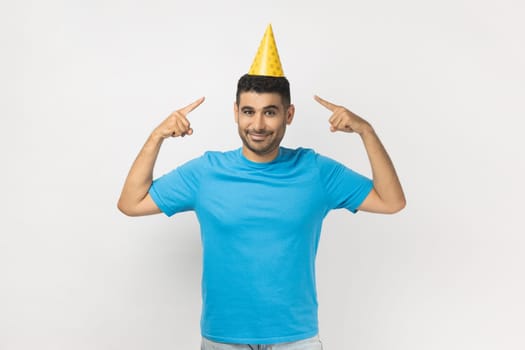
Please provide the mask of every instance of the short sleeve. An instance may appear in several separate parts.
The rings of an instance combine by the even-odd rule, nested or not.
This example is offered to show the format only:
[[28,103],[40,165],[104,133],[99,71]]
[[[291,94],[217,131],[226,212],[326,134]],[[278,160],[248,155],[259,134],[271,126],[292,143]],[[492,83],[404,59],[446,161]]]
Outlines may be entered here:
[[166,174],[154,180],[149,190],[149,194],[160,209],[164,213],[168,216],[174,215],[175,213],[193,210],[194,208],[200,181],[200,175],[202,172],[203,162],[202,158],[197,158],[186,163]]
[[373,187],[373,183],[371,179],[352,170],[340,163],[327,157],[317,154],[316,157],[317,165],[320,172],[320,176],[325,188],[329,207],[333,209],[345,208],[356,214],[358,208],[369,194]]

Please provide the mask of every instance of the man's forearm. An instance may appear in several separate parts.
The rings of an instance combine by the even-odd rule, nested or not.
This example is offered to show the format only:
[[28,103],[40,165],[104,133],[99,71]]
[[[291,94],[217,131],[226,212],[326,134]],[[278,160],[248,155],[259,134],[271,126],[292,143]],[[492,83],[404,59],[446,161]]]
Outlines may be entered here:
[[153,179],[153,169],[163,141],[163,138],[153,133],[150,136],[142,148],[135,160],[127,176],[118,204],[119,209],[124,212],[131,207],[135,206],[143,200],[147,195]]
[[161,212],[155,202],[147,195],[153,180],[153,169],[161,147],[163,140],[167,138],[178,137],[182,137],[194,134],[186,115],[204,102],[204,97],[202,97],[187,106],[173,112],[154,130],[140,151],[131,168],[126,179],[118,204],[118,208],[124,213],[132,216],[147,215]]
[[402,209],[405,205],[405,198],[403,190],[393,164],[386,150],[372,127],[366,129],[361,135],[371,166],[372,171],[374,188],[383,202],[389,206],[398,209]]
[[360,135],[364,144],[372,168],[374,189],[360,206],[361,209],[372,212],[383,213],[394,213],[404,208],[406,202],[402,188],[392,162],[381,142],[371,125],[365,120],[349,110],[342,106],[337,105],[315,95],[314,99],[326,108],[332,112],[329,121],[331,131],[354,132]]

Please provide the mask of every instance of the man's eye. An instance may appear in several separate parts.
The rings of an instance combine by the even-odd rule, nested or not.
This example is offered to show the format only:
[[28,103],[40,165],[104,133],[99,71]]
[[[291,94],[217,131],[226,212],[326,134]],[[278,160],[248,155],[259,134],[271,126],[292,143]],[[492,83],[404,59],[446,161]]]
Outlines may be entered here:
[[243,113],[245,115],[253,115],[253,111],[249,110],[244,110]]
[[265,112],[265,115],[270,116],[275,116],[276,114],[276,112],[272,110],[269,110]]

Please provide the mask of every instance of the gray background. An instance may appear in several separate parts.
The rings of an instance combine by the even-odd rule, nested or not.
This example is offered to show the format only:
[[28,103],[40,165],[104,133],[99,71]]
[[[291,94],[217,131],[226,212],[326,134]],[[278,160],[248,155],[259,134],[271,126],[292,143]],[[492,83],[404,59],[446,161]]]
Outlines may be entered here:
[[522,218],[525,175],[522,130],[525,90],[524,3],[516,0],[488,1],[303,1],[24,1],[0,4],[0,141],[2,190],[0,232],[0,350],[37,349],[199,349],[200,242],[194,213],[131,219],[117,212],[116,203],[129,166],[151,130],[171,112],[205,94],[207,101],[190,116],[195,133],[192,137],[169,140],[163,146],[155,172],[156,177],[208,149],[224,150],[240,146],[232,111],[236,80],[248,70],[268,22],[272,23],[286,75],[291,81],[297,112],[283,145],[311,147],[369,176],[370,170],[358,136],[328,132],[328,113],[311,98],[314,93],[343,105],[372,122],[395,162],[408,198],[408,207],[395,217],[334,211],[326,219],[318,259],[321,336],[327,349],[525,349],[524,225]]

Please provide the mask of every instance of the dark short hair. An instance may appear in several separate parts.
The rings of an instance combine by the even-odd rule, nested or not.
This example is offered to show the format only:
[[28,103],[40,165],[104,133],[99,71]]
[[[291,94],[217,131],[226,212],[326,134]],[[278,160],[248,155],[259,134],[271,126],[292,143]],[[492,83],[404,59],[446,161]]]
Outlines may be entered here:
[[244,92],[269,93],[277,93],[281,96],[283,104],[287,108],[291,102],[289,81],[284,77],[275,77],[244,74],[239,80],[237,85],[236,100],[237,105],[239,104],[240,94]]

